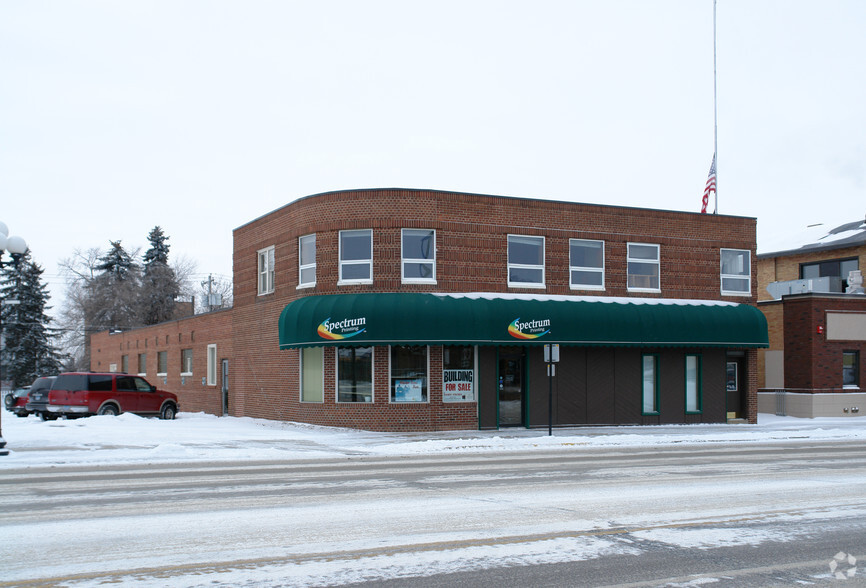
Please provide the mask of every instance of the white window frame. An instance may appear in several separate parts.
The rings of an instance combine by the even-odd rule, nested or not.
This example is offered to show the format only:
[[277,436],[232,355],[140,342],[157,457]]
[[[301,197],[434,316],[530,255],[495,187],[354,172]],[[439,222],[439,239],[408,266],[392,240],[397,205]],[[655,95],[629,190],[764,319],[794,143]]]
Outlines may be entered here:
[[[435,229],[411,229],[403,228],[401,231],[401,273],[402,283],[413,283],[436,284],[436,233]],[[432,254],[432,258],[407,258],[403,246],[405,237],[407,233],[423,233],[432,234],[432,246],[431,250]],[[406,268],[407,264],[431,265],[431,276],[426,278],[410,277],[406,277]]]
[[[605,290],[605,241],[603,240],[573,238],[569,240],[569,280],[570,288],[576,290],[597,290],[601,291]],[[597,243],[601,243],[601,267],[579,266],[573,264],[571,258],[572,245],[576,242]],[[595,273],[601,273],[601,285],[589,284],[576,284],[573,280],[572,273],[576,271]]]
[[[180,376],[193,376],[193,358],[194,356],[192,348],[181,348],[181,369]],[[189,351],[189,365],[186,365],[185,356],[185,352]]]
[[217,367],[218,363],[217,358],[217,344],[208,344],[207,349],[207,363],[206,382],[208,386],[217,386]]
[[271,246],[257,251],[257,264],[258,270],[257,275],[258,291],[258,295],[266,295],[274,292],[275,273],[274,269],[275,261],[275,247]]
[[[325,396],[324,385],[324,347],[314,347],[312,348],[301,348],[299,351],[299,402],[314,404],[320,404],[324,403]],[[305,383],[304,376],[305,371],[304,366],[304,360],[305,354],[315,348],[320,353],[321,367],[320,381],[321,383],[321,390],[319,390],[321,400],[307,400],[304,396]]]
[[[631,292],[661,292],[660,244],[629,242],[627,245],[627,263],[626,267],[627,273],[627,290]],[[632,275],[629,271],[629,263],[654,264],[658,267],[658,287],[632,287],[629,283]],[[635,258],[631,257],[631,246],[652,247],[656,249],[656,259]],[[642,276],[642,274],[633,274],[636,276]]]
[[[530,235],[508,234],[506,250],[508,260],[507,267],[507,283],[508,287],[521,288],[545,288],[546,272],[545,274],[546,248],[546,239],[544,236]],[[510,257],[510,246],[512,238],[519,239],[541,240],[541,256],[542,260],[541,265],[512,263]],[[512,269],[520,269],[541,270],[541,282],[512,282],[511,277]]]
[[[338,257],[339,263],[339,272],[338,285],[361,284],[373,284],[373,233],[372,229],[353,229],[351,230],[341,230],[339,233]],[[370,242],[370,257],[362,259],[343,260],[343,236],[351,233],[368,233]],[[350,265],[367,265],[369,269],[369,278],[348,279],[343,277],[344,267]]]
[[[388,351],[388,375],[389,389],[388,391],[389,403],[401,405],[421,405],[430,403],[430,347],[427,345],[401,345],[397,346],[389,346]],[[393,376],[392,371],[392,355],[394,347],[424,347],[426,360],[426,380],[427,387],[426,400],[418,401],[395,401],[392,397]]]
[[[737,296],[751,296],[751,251],[742,249],[720,248],[720,287],[722,295]],[[739,254],[746,253],[746,260],[745,274],[727,274],[723,272],[725,252],[735,252]],[[733,290],[726,290],[724,287],[726,279],[739,280],[745,280],[747,283],[747,288],[745,291]]]
[[[297,289],[315,287],[317,282],[316,269],[316,233],[305,235],[298,238],[298,260],[299,264]],[[303,254],[305,246],[305,239],[308,247],[311,240],[313,251],[313,262],[304,264],[303,261]],[[312,270],[312,281],[303,281],[303,277],[305,270]]]

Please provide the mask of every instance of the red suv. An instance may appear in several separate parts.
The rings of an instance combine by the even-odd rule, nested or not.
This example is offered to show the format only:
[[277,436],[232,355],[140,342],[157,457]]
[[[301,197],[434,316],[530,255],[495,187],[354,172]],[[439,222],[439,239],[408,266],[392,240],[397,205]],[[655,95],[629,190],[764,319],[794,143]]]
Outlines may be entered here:
[[72,417],[96,415],[117,415],[123,412],[129,412],[145,416],[158,416],[163,419],[174,419],[178,411],[178,400],[175,394],[159,390],[147,382],[144,378],[123,373],[64,373],[59,375],[53,384],[49,393],[47,411],[53,415]]

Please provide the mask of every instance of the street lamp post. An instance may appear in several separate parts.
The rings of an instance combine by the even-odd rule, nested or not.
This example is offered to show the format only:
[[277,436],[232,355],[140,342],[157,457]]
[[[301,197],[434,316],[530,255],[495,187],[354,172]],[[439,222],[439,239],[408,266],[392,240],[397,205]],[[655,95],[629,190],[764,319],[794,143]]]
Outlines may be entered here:
[[[8,229],[4,222],[0,222],[0,269],[8,262],[4,262],[3,255],[7,250],[12,258],[12,262],[17,264],[19,257],[27,252],[27,244],[23,238],[16,236],[9,236]],[[2,417],[0,417],[0,456],[6,456],[10,452],[6,448],[6,443],[2,436]],[[0,342],[6,343],[3,336],[2,324],[0,324]],[[9,303],[13,303],[12,299],[7,301],[0,299],[0,305]],[[18,303],[17,299],[14,303]]]

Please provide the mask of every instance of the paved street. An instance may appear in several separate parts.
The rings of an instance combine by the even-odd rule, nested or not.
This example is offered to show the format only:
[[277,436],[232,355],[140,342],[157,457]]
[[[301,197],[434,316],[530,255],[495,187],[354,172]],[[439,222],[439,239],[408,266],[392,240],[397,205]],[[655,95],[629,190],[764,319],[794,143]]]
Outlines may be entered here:
[[[833,582],[828,563],[838,553],[866,556],[866,447],[810,441],[773,444],[733,443],[700,447],[602,448],[448,456],[328,458],[323,460],[217,462],[208,464],[5,469],[0,479],[5,513],[0,522],[2,586],[125,584],[184,586],[240,585],[261,586],[346,584],[356,582],[390,585],[661,585],[717,578],[724,585],[788,585],[794,581]],[[866,580],[855,575],[849,585]]]

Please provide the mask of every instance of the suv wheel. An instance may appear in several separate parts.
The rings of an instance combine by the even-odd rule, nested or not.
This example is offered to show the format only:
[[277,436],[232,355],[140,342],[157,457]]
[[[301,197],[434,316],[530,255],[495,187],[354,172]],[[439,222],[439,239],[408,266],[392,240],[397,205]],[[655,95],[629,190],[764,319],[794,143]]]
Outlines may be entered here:
[[11,393],[6,395],[4,399],[4,403],[7,409],[10,409],[15,405],[16,401],[15,397],[14,397]]
[[98,410],[97,415],[104,415],[117,416],[120,412],[117,406],[113,404],[105,404]]
[[175,405],[171,403],[166,403],[162,408],[160,414],[160,418],[166,420],[171,420],[175,419],[176,415],[177,409]]

